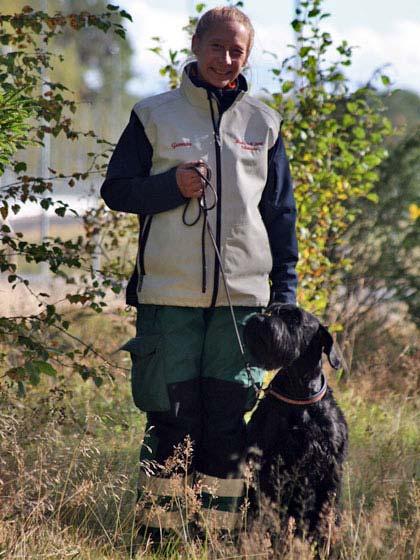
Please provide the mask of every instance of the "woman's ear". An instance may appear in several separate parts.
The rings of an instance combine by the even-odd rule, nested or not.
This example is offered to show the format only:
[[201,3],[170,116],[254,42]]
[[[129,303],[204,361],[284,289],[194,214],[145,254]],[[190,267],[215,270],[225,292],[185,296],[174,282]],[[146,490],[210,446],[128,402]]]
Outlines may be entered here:
[[198,37],[194,34],[192,38],[191,45],[191,50],[194,55],[196,56],[199,45],[199,41]]

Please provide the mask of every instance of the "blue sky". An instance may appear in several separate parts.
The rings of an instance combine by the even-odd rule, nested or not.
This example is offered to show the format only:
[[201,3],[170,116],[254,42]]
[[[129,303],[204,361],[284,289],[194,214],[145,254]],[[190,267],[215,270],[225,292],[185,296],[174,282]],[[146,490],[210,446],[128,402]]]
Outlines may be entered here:
[[[404,87],[420,93],[420,0],[402,0],[396,1],[384,0],[324,0],[324,7],[332,16],[325,21],[325,28],[331,32],[336,40],[347,39],[351,45],[357,45],[349,75],[355,85],[365,82],[377,67],[389,64],[387,71],[396,87]],[[140,96],[156,93],[165,89],[165,81],[158,76],[159,59],[146,49],[152,45],[151,37],[157,35],[165,38],[168,47],[181,48],[186,45],[186,37],[182,29],[196,2],[189,0],[120,0],[119,4],[124,7],[132,14],[134,22],[127,27],[136,51],[133,63],[137,78],[130,83],[130,91]],[[247,0],[243,8],[250,17],[256,30],[255,46],[250,61],[252,69],[251,77],[254,94],[262,88],[274,89],[275,85],[270,72],[272,58],[263,51],[275,51],[281,59],[288,54],[287,44],[293,41],[289,23],[293,15],[294,0]],[[220,1],[206,1],[207,9],[224,3]]]

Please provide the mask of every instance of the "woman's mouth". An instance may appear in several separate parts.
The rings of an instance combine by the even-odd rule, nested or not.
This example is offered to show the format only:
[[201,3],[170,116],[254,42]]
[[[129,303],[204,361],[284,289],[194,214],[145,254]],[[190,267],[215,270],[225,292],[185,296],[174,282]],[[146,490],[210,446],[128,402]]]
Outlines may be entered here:
[[220,77],[223,77],[228,78],[230,75],[230,71],[219,71],[215,69],[211,69],[213,72],[214,73]]

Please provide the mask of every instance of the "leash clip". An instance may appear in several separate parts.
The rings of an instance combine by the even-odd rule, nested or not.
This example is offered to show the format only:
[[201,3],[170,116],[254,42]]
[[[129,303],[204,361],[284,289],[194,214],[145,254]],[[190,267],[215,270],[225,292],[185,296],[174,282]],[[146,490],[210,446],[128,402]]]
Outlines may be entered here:
[[248,361],[246,361],[245,364],[245,368],[248,378],[250,384],[253,388],[256,395],[257,399],[259,398],[261,392],[265,391],[257,385],[253,377],[252,373],[252,369]]

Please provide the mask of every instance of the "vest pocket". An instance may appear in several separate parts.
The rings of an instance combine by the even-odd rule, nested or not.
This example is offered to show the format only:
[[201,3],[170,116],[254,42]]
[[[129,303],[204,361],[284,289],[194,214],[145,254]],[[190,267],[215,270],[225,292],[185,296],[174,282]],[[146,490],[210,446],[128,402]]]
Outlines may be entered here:
[[238,224],[232,227],[230,234],[226,239],[224,248],[222,250],[222,257],[224,261],[224,267],[227,274],[246,276],[269,274],[273,266],[273,261],[267,232],[262,220],[256,217],[255,220]]
[[170,409],[170,404],[165,376],[164,361],[164,357],[161,348],[161,335],[145,335],[136,337],[131,339],[120,348],[129,352],[132,360],[131,379],[132,394],[135,405],[141,410],[146,412],[167,411]]

